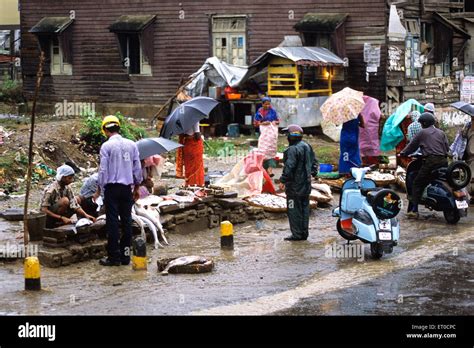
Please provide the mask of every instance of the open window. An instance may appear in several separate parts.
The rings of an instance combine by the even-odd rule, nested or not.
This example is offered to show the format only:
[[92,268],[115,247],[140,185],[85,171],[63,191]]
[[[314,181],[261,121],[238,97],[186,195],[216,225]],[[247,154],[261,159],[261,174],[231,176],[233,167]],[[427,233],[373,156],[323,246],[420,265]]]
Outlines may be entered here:
[[304,46],[313,47],[321,47],[326,48],[342,58],[346,57],[346,47],[345,22],[348,15],[339,13],[307,13],[302,20],[295,24],[294,29],[300,33]]
[[[341,13],[308,13],[293,27],[299,33],[304,46],[311,47],[322,47],[327,49],[344,59],[346,56],[346,44],[345,23],[348,15]],[[345,79],[343,67],[336,66],[331,71],[332,80],[341,81]],[[329,73],[326,68],[319,67],[317,70],[312,69],[312,74],[316,73],[319,79],[326,77]]]
[[31,28],[30,32],[36,35],[38,39],[40,50],[44,51],[46,58],[49,63],[50,73],[52,75],[72,75],[73,54],[72,31],[72,26],[73,20],[68,17],[45,17],[34,26]]
[[246,49],[247,51],[246,38],[246,15],[241,16],[212,16],[212,39],[213,55],[225,62],[234,65],[243,66],[247,64]]
[[154,60],[154,23],[157,16],[151,15],[134,15],[132,16],[120,16],[109,28],[110,31],[116,34],[120,53],[123,65],[129,74],[144,75],[152,75],[152,67]]
[[462,45],[458,52],[454,52],[453,47],[453,40],[454,36],[461,37],[465,42],[471,38],[469,34],[461,28],[443,16],[436,12],[433,14],[434,24],[434,40],[435,44],[434,49],[434,58],[436,66],[437,76],[448,76],[451,74],[452,62],[453,58],[458,57],[462,52],[466,45]]

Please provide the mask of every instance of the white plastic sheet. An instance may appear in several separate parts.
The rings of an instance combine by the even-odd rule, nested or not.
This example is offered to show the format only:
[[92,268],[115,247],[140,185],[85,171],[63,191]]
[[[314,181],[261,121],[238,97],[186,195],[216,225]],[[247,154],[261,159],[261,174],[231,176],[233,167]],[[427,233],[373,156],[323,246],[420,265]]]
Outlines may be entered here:
[[297,124],[303,127],[313,127],[321,125],[322,119],[322,115],[320,109],[321,105],[325,102],[328,96],[323,96],[321,97],[295,98],[272,98],[272,106],[277,112],[280,119],[280,127],[285,127],[291,124]]
[[406,38],[407,32],[404,26],[402,25],[399,14],[398,15],[397,9],[395,5],[391,5],[390,10],[389,22],[388,31],[388,38],[394,41],[402,41]]

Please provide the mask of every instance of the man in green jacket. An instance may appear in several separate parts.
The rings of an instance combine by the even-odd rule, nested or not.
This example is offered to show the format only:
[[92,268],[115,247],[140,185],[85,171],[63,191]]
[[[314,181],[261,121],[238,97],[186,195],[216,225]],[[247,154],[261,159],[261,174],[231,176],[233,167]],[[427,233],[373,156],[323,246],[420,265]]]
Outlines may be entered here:
[[318,162],[311,146],[302,140],[303,136],[303,129],[297,125],[291,125],[283,130],[288,132],[289,147],[284,151],[284,166],[283,173],[280,179],[280,189],[285,190],[287,198],[288,214],[289,222],[292,235],[286,238],[287,241],[293,241],[306,240],[308,236],[310,210],[311,176],[315,177],[318,173]]

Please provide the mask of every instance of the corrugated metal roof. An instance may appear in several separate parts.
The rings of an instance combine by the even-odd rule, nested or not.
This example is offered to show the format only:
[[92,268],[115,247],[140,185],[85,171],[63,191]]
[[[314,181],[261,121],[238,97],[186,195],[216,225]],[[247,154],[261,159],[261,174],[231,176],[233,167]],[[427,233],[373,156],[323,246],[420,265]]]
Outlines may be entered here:
[[[262,56],[255,61],[252,66],[256,63],[261,59],[265,59],[269,55],[273,55],[292,60],[293,61],[300,65],[316,65],[314,63],[319,66],[332,66],[343,65],[344,61],[335,54],[325,48],[319,47],[278,47],[269,50]],[[303,64],[306,60],[307,64]]]
[[31,28],[29,32],[36,34],[44,34],[48,33],[49,34],[54,33],[58,34],[64,31],[73,21],[70,17],[45,17],[39,21],[36,25]]
[[271,59],[276,56],[288,59],[294,62],[298,65],[315,66],[343,66],[344,61],[335,54],[325,48],[319,47],[277,47],[269,50],[259,57],[250,65],[246,74],[240,82],[241,85],[251,77],[266,67],[267,67]]

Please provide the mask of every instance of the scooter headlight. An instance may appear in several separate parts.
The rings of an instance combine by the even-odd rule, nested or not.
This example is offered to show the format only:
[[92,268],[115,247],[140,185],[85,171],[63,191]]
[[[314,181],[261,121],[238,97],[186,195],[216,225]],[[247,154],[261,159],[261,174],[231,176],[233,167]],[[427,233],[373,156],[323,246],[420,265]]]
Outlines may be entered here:
[[355,219],[366,225],[372,225],[373,223],[372,219],[369,213],[364,210],[358,210],[354,215],[354,219]]

